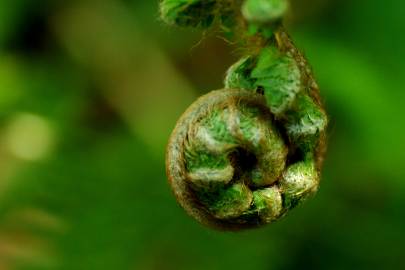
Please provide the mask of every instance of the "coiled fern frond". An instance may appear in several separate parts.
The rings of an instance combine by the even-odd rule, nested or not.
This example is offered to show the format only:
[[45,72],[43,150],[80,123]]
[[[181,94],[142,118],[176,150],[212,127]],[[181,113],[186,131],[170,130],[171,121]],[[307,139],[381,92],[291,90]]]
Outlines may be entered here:
[[195,27],[207,27],[217,24],[236,33],[242,44],[247,44],[250,52],[228,69],[224,89],[211,92],[197,100],[181,117],[169,141],[167,152],[167,173],[170,183],[178,201],[187,212],[201,223],[217,229],[232,230],[255,227],[275,221],[317,191],[320,180],[320,174],[325,148],[325,131],[328,121],[319,96],[319,89],[306,60],[293,43],[281,24],[281,20],[288,7],[288,2],[284,0],[249,0],[245,1],[217,0],[166,0],[161,3],[161,13],[164,20],[170,24]]

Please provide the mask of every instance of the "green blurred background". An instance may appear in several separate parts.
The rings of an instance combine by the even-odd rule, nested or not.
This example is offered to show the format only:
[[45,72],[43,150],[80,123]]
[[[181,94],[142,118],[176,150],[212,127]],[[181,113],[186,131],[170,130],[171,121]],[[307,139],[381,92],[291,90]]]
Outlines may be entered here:
[[0,270],[23,269],[125,269],[201,270],[210,269],[404,269],[405,241],[404,91],[405,79],[405,2],[401,0],[294,0],[286,23],[299,48],[305,52],[319,81],[331,121],[329,132],[329,148],[319,195],[280,221],[261,229],[236,233],[217,232],[203,227],[187,216],[177,204],[165,179],[164,154],[167,139],[178,117],[195,98],[211,90],[221,88],[225,71],[238,57],[238,48],[231,46],[214,34],[168,27],[158,19],[158,0],[106,0],[100,1],[0,0]]

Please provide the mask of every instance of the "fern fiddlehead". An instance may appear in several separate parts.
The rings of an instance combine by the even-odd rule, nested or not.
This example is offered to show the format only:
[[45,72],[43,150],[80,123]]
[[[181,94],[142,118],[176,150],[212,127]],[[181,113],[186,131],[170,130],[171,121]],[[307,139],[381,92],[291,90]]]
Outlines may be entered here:
[[169,24],[204,28],[219,25],[226,34],[231,34],[247,48],[247,53],[227,71],[224,89],[211,92],[197,100],[182,116],[175,127],[168,144],[166,160],[168,179],[179,203],[193,217],[203,224],[217,229],[235,230],[260,226],[277,220],[297,205],[316,192],[318,188],[325,146],[325,129],[327,125],[327,118],[319,96],[319,89],[306,60],[294,45],[282,26],[281,20],[288,8],[288,1],[281,0],[162,0],[161,5],[161,17]]

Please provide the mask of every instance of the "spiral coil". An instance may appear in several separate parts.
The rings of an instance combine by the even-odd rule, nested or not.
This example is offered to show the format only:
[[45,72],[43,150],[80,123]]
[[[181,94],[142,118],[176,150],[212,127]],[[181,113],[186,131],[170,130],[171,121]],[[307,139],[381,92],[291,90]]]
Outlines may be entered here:
[[317,191],[320,179],[320,171],[325,150],[325,131],[327,124],[327,117],[320,100],[319,89],[306,60],[296,48],[281,24],[281,19],[288,7],[288,2],[283,0],[250,0],[244,1],[232,0],[164,0],[161,4],[161,16],[167,23],[181,26],[208,27],[217,24],[231,33],[236,33],[243,43],[250,45],[252,53],[244,56],[227,71],[224,89],[211,92],[197,100],[183,115],[178,122],[170,138],[167,150],[166,162],[169,181],[178,201],[189,214],[203,224],[217,229],[232,230],[256,227],[276,220]]

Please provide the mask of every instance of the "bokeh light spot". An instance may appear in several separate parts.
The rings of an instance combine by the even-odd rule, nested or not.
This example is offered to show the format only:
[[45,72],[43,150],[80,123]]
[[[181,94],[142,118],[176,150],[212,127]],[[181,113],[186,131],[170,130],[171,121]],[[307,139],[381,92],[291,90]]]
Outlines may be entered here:
[[10,152],[16,157],[24,160],[31,161],[41,160],[49,155],[54,145],[54,132],[48,120],[40,116],[28,113],[19,113],[10,123],[6,132],[6,144]]

